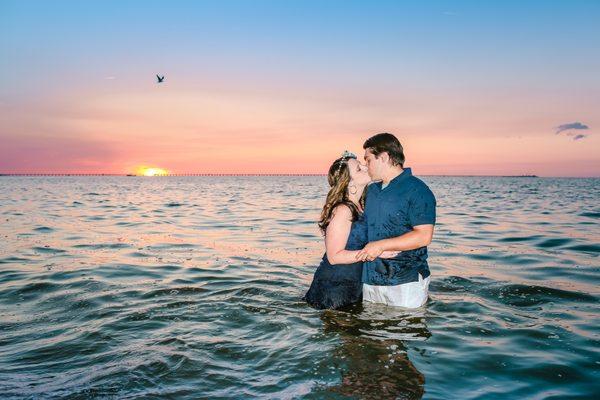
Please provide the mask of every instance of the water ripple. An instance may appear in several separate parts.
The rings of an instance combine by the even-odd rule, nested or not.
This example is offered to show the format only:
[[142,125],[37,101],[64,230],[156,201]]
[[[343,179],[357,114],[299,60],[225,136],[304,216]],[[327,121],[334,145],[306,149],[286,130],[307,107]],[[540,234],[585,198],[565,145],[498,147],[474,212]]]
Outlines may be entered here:
[[0,300],[0,390],[3,398],[267,398],[464,399],[497,398],[593,398],[598,389],[598,304],[600,299],[598,257],[600,179],[564,179],[424,177],[438,198],[438,221],[429,259],[432,272],[431,297],[426,307],[411,311],[361,304],[339,311],[315,311],[300,300],[323,253],[322,239],[315,224],[327,185],[324,177],[244,177],[134,178],[102,177],[2,178],[7,190],[1,191]]

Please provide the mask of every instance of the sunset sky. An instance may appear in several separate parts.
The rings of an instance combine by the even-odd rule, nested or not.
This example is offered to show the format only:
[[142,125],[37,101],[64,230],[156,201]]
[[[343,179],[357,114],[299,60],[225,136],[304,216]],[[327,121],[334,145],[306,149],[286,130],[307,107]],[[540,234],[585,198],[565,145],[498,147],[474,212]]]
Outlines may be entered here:
[[[481,175],[600,176],[600,1],[432,1],[426,2],[374,1],[54,1],[0,0],[0,173],[131,173],[144,164],[178,173],[325,173],[330,163],[346,149],[362,153],[362,142],[374,133],[396,133],[406,149],[407,164],[416,175]],[[165,75],[165,81],[157,85],[155,74]]]

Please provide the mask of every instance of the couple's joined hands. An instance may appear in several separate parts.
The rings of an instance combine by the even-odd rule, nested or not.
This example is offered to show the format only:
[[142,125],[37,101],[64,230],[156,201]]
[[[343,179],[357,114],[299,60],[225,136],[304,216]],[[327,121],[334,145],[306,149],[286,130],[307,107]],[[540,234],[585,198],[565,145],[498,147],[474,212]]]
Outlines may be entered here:
[[382,247],[376,242],[370,242],[361,250],[360,250],[356,256],[356,259],[360,261],[372,261],[377,258],[392,258],[398,255],[401,251],[384,251]]

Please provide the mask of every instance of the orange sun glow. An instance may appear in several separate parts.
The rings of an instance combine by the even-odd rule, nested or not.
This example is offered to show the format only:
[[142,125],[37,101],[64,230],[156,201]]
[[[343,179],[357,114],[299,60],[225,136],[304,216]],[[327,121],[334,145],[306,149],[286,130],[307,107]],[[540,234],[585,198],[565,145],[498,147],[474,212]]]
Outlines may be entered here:
[[156,167],[153,167],[141,166],[136,169],[136,174],[142,176],[157,176],[168,175],[169,171],[165,169]]

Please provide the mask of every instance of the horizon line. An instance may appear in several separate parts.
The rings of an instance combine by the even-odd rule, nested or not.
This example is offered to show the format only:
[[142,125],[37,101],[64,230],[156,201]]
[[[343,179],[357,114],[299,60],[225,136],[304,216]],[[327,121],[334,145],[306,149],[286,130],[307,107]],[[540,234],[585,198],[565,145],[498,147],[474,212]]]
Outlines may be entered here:
[[[126,177],[141,177],[145,178],[160,177],[175,177],[198,176],[216,177],[219,176],[306,176],[327,176],[327,174],[319,173],[187,173],[159,174],[151,176],[147,176],[138,174],[110,173],[0,173],[0,177],[4,176],[25,177],[50,177],[54,176],[58,177],[75,176],[103,176]],[[541,176],[533,174],[511,175],[485,175],[463,174],[419,174],[419,176],[442,177],[499,177],[522,178],[600,178],[600,176]]]

